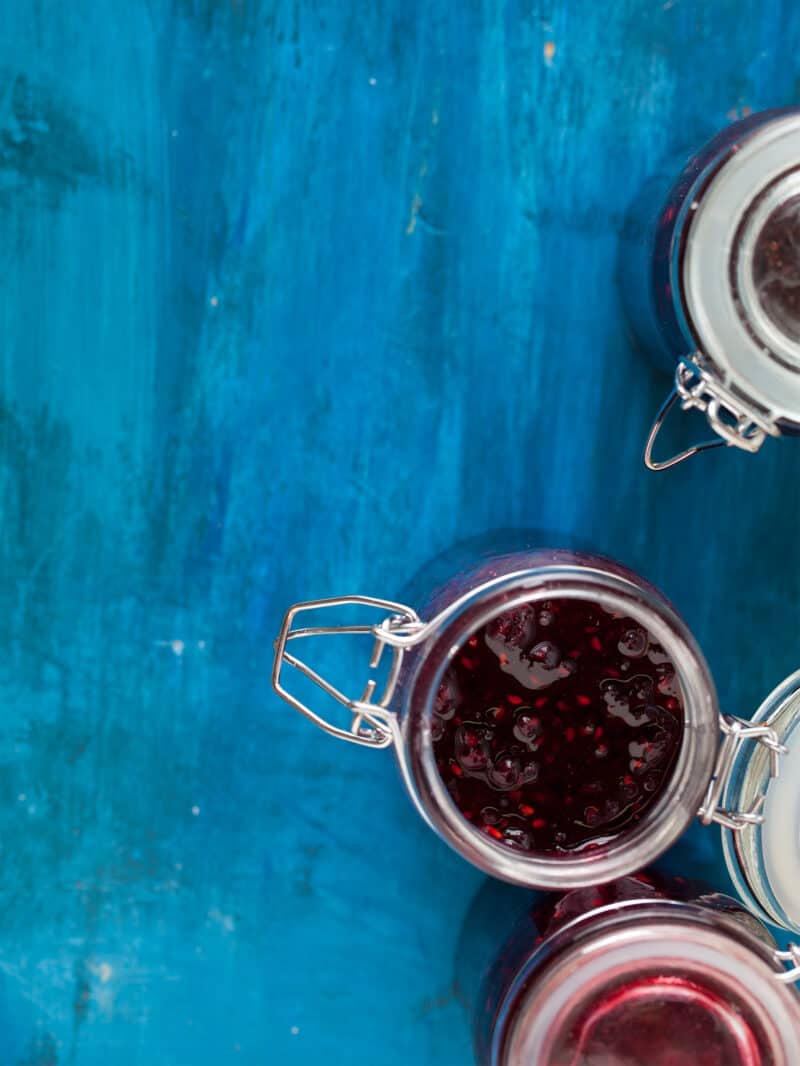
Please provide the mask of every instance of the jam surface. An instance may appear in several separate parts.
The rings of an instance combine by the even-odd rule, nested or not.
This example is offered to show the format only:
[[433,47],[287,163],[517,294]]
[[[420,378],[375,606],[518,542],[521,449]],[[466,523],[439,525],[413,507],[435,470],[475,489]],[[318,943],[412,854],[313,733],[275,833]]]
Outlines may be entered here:
[[457,651],[439,687],[432,717],[432,736],[438,770],[456,806],[475,827],[511,849],[539,853],[569,853],[604,844],[632,827],[655,804],[672,770],[683,734],[683,709],[674,664],[648,631],[630,617],[608,611],[589,601],[559,598],[527,604],[496,616]]
[[548,1066],[670,1066],[773,1066],[774,1060],[754,1019],[752,1028],[742,1007],[715,989],[679,975],[656,974],[606,991],[602,1000],[590,1006],[583,1016],[573,1023],[556,1054],[548,1058]]

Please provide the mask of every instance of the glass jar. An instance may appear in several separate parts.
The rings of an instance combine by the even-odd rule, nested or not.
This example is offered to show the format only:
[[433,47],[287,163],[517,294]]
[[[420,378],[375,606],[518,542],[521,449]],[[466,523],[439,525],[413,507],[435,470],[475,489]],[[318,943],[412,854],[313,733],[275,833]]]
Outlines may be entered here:
[[[696,883],[643,873],[592,889],[576,889],[561,897],[540,897],[526,903],[502,950],[486,971],[478,1001],[472,1008],[477,1066],[601,1066],[674,1066],[677,1062],[701,1066],[794,1066],[800,1045],[800,998],[791,984],[798,978],[797,949],[779,951],[769,932],[734,900]],[[489,893],[482,901],[479,894],[461,933],[467,960],[472,963],[473,945],[483,940],[482,930],[498,913]]]
[[775,775],[774,758],[763,746],[742,746],[731,761],[730,772],[725,783],[723,801],[748,804],[763,814],[732,829],[723,827],[723,848],[729,872],[739,893],[754,913],[765,920],[795,932],[800,931],[800,770],[800,676],[800,670],[789,677],[768,696],[753,717],[754,725],[768,727],[783,747],[780,776]]
[[[652,470],[664,469],[707,447],[729,445],[754,453],[767,437],[800,432],[800,108],[790,108],[751,115],[718,134],[686,164],[656,215],[652,219],[653,188],[643,194],[651,202],[633,210],[622,249],[621,274],[623,294],[634,330],[647,348],[668,358],[674,368],[675,385],[657,417],[645,447],[645,464]],[[653,459],[653,447],[663,419],[677,401],[683,410],[696,409],[704,413],[716,437],[662,461]]]
[[[431,595],[420,613],[406,605],[357,595],[298,604],[287,611],[275,648],[272,684],[279,695],[330,734],[367,747],[394,747],[402,778],[420,815],[452,848],[487,873],[516,884],[554,890],[606,882],[647,866],[675,842],[698,812],[706,824],[716,820],[734,834],[763,818],[761,793],[742,809],[728,787],[729,770],[743,748],[754,744],[768,753],[772,774],[782,747],[771,726],[720,716],[714,686],[705,662],[688,628],[664,597],[643,579],[611,560],[574,552],[541,550],[503,555],[457,575]],[[538,686],[541,671],[564,671],[578,650],[562,647],[563,657],[550,665],[536,657],[562,641],[563,631],[551,616],[584,605],[625,628],[623,635],[610,630],[612,643],[626,654],[598,652],[604,675],[588,696],[578,689],[561,708],[559,678],[540,711],[537,696],[507,676],[524,663],[523,684]],[[296,655],[297,640],[308,642],[335,635],[363,636],[372,643],[369,677],[360,698],[351,698]],[[471,668],[482,653],[497,655],[498,670],[488,678],[474,673],[467,680],[491,712],[489,725],[451,713],[448,694],[454,670]],[[293,691],[286,678],[291,667],[328,695],[330,707],[349,716],[341,725]],[[536,811],[540,803],[555,825],[561,809],[568,829],[579,821],[580,842],[537,844],[551,829]],[[474,736],[445,763],[440,756],[453,737],[446,730],[454,728],[453,752],[468,732],[513,738],[496,753]],[[484,780],[497,787],[478,821],[463,796]],[[680,702],[683,727],[670,752],[661,725],[668,706]],[[497,645],[496,636],[523,612],[527,620],[523,646]],[[640,706],[622,690],[637,691],[647,669],[657,671],[659,694]],[[602,776],[612,760],[610,733],[631,766],[630,774]],[[297,616],[312,613],[338,614],[334,624],[294,627]],[[591,624],[579,639],[604,650],[601,631]],[[618,831],[619,795],[636,814]],[[354,608],[371,612],[371,621],[349,622],[341,613]],[[526,780],[529,751],[539,760],[540,780]],[[550,751],[536,747],[551,725],[557,730]],[[585,751],[587,742],[596,761],[587,768],[573,752]],[[579,797],[575,819],[567,810],[572,794]],[[516,778],[505,781],[509,758]],[[460,776],[446,781],[450,768]],[[513,733],[504,718],[512,715]]]

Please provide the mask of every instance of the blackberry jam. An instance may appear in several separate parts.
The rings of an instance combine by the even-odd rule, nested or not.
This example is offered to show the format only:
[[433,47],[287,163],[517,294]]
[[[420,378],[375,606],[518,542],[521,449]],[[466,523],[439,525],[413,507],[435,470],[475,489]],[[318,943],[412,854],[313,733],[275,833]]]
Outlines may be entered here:
[[671,773],[683,735],[683,713],[675,666],[657,640],[634,618],[581,599],[556,598],[521,605],[492,619],[458,648],[435,696],[431,728],[437,765],[451,797],[467,820],[499,843],[524,852],[567,853],[598,846],[625,832],[653,807]]
[[[612,560],[571,551],[538,549],[493,556],[455,575],[431,593],[419,612],[403,603],[356,595],[290,607],[276,642],[272,684],[279,696],[329,734],[366,747],[393,748],[408,795],[424,821],[463,857],[487,873],[512,883],[557,891],[609,881],[656,861],[703,809],[719,746],[720,719],[713,683],[703,658],[687,627],[664,597],[641,577]],[[312,651],[332,635],[328,669],[322,670]],[[346,656],[359,650],[358,663]]]
[[[601,1066],[793,1066],[800,1041],[800,998],[780,973],[774,941],[768,932],[735,901],[697,882],[644,873],[597,888],[576,890],[561,897],[536,897],[516,904],[516,921],[484,973],[482,986],[472,1006],[477,1066]],[[458,958],[458,984],[469,1001],[476,951],[487,917],[509,907],[488,883],[471,906],[463,929]],[[478,948],[478,959],[486,951],[485,943]]]

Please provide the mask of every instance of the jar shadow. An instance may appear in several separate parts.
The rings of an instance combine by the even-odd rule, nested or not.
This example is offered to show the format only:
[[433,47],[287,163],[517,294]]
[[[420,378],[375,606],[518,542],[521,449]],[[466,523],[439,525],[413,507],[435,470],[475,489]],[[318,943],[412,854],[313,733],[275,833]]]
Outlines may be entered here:
[[525,526],[493,529],[459,540],[421,565],[407,581],[400,592],[402,601],[416,607],[426,602],[432,591],[444,586],[457,575],[472,569],[484,561],[513,553],[531,551],[544,548],[591,554],[606,552],[588,537],[555,528]]

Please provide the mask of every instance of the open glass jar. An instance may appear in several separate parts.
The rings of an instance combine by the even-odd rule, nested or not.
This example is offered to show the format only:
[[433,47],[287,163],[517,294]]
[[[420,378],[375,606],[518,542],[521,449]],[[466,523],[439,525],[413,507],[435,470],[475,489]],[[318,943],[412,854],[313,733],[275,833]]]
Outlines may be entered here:
[[[489,874],[517,884],[553,890],[602,883],[647,866],[676,841],[697,814],[736,833],[763,821],[764,790],[750,788],[745,808],[727,781],[743,747],[758,747],[767,754],[767,777],[776,774],[781,744],[772,726],[720,716],[710,671],[686,625],[663,596],[643,579],[611,560],[573,552],[540,550],[499,556],[454,577],[432,595],[422,612],[398,603],[360,596],[301,603],[287,611],[275,648],[272,684],[279,695],[330,734],[371,748],[393,747],[409,794],[423,818],[456,852]],[[371,675],[360,697],[351,699],[296,655],[297,642],[360,634],[372,642]],[[289,690],[288,667],[300,672],[328,695],[331,708],[345,708],[350,718],[338,725]],[[341,616],[331,624],[294,627],[298,614],[321,612]],[[371,611],[371,621],[343,622],[341,612],[354,608]]]
[[[634,330],[650,350],[666,355],[675,369],[675,386],[655,421],[645,448],[645,465],[654,470],[666,468],[707,447],[729,445],[754,453],[767,437],[800,432],[800,108],[763,112],[738,121],[715,137],[688,162],[656,214],[643,201],[656,193],[647,189],[627,228],[635,241],[624,244],[621,285]],[[676,401],[682,408],[703,411],[716,437],[660,462],[653,458],[653,447],[663,419]]]
[[[482,989],[472,1010],[477,1066],[568,1066],[613,1063],[617,1066],[674,1066],[675,1062],[703,1066],[794,1066],[800,1045],[800,998],[790,984],[798,979],[797,950],[779,951],[768,931],[735,901],[700,884],[641,873],[597,888],[573,890],[561,898],[541,897],[527,902],[504,946],[485,973]],[[476,940],[473,913],[469,915],[462,936],[469,946]]]

